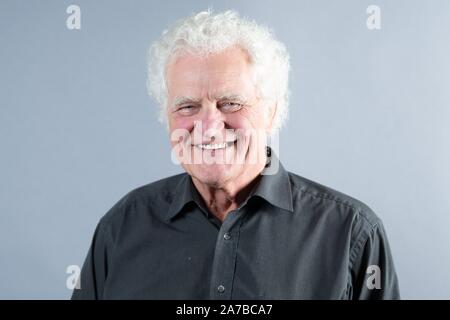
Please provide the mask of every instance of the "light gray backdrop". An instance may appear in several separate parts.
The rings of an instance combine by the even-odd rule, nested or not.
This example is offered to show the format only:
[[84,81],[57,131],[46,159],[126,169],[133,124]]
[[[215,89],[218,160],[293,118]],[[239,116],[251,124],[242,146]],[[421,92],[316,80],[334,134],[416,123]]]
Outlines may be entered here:
[[[157,121],[155,103],[146,96],[146,50],[151,41],[157,38],[165,27],[176,19],[211,6],[217,11],[232,9],[272,27],[291,52],[293,70],[291,80],[292,99],[289,123],[282,132],[280,158],[289,170],[344,192],[365,202],[383,219],[389,236],[404,298],[450,298],[450,147],[450,1],[386,1],[382,0],[326,1],[123,1],[0,1],[0,298],[68,298],[71,293],[66,287],[66,266],[83,263],[96,224],[101,216],[121,197],[133,188],[182,171],[170,162],[170,152],[166,130]],[[81,30],[68,30],[66,26],[66,7],[75,3],[81,7]],[[366,26],[366,8],[373,3],[381,8],[381,30],[370,31]]]

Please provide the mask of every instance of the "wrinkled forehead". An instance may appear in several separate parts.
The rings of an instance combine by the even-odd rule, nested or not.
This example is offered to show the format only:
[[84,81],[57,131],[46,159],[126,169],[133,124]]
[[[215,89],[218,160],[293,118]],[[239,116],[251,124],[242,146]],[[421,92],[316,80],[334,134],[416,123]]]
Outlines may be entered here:
[[255,94],[255,86],[252,67],[247,55],[242,49],[236,48],[230,48],[220,52],[207,55],[198,55],[190,53],[181,54],[172,60],[167,68],[166,79],[169,95],[169,97],[182,96],[215,96],[232,95],[251,96]]

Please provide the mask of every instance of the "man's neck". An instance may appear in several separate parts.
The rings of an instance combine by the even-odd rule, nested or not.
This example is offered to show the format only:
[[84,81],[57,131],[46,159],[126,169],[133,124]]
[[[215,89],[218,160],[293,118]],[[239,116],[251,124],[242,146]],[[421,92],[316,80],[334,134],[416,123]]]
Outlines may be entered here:
[[234,210],[248,198],[253,188],[259,181],[261,172],[264,167],[261,170],[257,169],[253,175],[245,175],[245,178],[233,180],[223,185],[217,186],[206,185],[194,177],[192,177],[193,183],[203,199],[205,204],[211,213],[223,222],[230,211]]

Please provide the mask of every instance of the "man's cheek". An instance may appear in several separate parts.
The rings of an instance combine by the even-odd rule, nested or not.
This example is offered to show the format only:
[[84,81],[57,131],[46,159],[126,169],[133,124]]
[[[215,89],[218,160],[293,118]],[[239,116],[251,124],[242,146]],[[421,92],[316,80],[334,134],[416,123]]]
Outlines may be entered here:
[[237,137],[236,148],[237,152],[236,157],[236,163],[239,164],[244,164],[246,159],[246,156],[248,148],[250,141],[250,136],[243,130],[241,129],[237,131]]

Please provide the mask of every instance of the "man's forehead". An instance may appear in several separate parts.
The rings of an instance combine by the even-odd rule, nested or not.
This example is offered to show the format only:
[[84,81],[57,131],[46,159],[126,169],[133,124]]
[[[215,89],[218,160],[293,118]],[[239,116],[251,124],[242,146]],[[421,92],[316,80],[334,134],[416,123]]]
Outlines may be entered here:
[[252,79],[248,79],[237,76],[229,78],[222,77],[214,81],[193,81],[188,78],[181,77],[178,75],[175,81],[169,81],[168,85],[169,93],[173,100],[173,101],[182,99],[186,100],[195,101],[207,98],[211,100],[221,100],[225,99],[242,100],[249,100],[255,93],[255,87]]
[[170,65],[175,66],[205,66],[218,65],[227,66],[231,65],[240,66],[249,66],[251,61],[248,54],[243,50],[239,48],[228,48],[221,51],[213,53],[205,54],[197,54],[194,52],[179,52],[174,55],[170,61]]
[[205,57],[203,56],[183,55],[175,59],[168,65],[167,80],[172,83],[180,84],[195,85],[202,82],[212,83],[216,86],[225,85],[231,80],[235,82],[240,80],[247,81],[251,72],[249,66],[246,56],[239,51],[224,51],[223,53]]
[[230,87],[241,86],[251,81],[252,79],[251,74],[247,70],[238,68],[231,65],[227,66],[205,67],[200,68],[196,66],[189,66],[187,65],[182,67],[172,66],[167,74],[167,80],[169,84],[181,87],[192,87],[207,86],[217,88],[224,88],[221,90],[226,90]]
[[[177,100],[178,104],[181,100],[196,101],[206,98],[213,100],[232,99],[247,100],[255,93],[255,88],[252,75],[249,69],[244,64],[237,62],[233,59],[226,61],[216,60],[217,63],[205,63],[209,59],[203,60],[199,58],[192,60],[192,57],[180,57],[180,61],[175,61],[169,68],[167,76],[169,94],[172,98],[172,101]],[[229,62],[228,64],[223,62]]]

